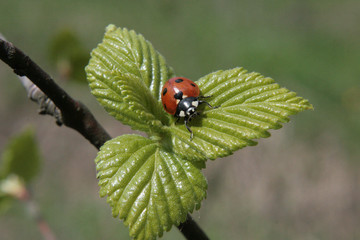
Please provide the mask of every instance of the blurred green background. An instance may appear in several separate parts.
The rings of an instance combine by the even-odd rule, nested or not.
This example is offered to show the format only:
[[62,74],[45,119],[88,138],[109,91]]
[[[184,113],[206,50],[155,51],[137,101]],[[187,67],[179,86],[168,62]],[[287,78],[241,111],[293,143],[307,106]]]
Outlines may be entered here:
[[[129,127],[122,125],[107,115],[90,94],[79,68],[86,64],[89,53],[101,40],[107,25],[111,23],[141,32],[166,58],[177,74],[195,80],[212,71],[240,66],[273,78],[283,86],[310,100],[316,110],[301,113],[282,129],[272,132],[272,137],[260,140],[256,147],[248,147],[229,157],[210,162],[204,172],[209,182],[208,196],[199,212],[192,215],[212,239],[360,239],[360,152],[359,148],[360,118],[360,0],[301,0],[285,1],[219,0],[177,1],[173,0],[101,1],[70,0],[56,1],[1,0],[0,9],[0,32],[53,76],[59,84],[75,98],[85,103],[113,136],[132,132]],[[8,138],[30,123],[35,127],[44,158],[42,173],[32,186],[33,195],[45,217],[59,239],[127,239],[128,231],[118,219],[113,219],[105,200],[99,198],[94,165],[96,150],[84,139],[71,129],[56,126],[53,118],[36,115],[37,106],[28,100],[25,92],[17,78],[5,64],[0,63],[0,150],[4,147]],[[0,239],[41,239],[39,232],[19,202],[0,217]],[[178,230],[174,228],[162,239],[184,239]]]

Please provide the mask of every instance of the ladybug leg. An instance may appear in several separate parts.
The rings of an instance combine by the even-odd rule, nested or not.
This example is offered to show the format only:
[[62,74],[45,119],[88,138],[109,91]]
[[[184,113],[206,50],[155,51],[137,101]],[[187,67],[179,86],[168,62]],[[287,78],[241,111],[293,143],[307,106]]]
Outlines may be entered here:
[[216,106],[213,106],[209,103],[207,101],[199,100],[199,105],[203,103],[206,103],[210,108],[214,109],[220,107],[220,105]]
[[193,138],[193,133],[191,129],[188,125],[188,122],[191,120],[187,117],[186,116],[184,120],[185,126],[190,133],[190,142]]
[[194,113],[188,116],[187,119],[189,123],[192,119],[193,118],[199,115],[199,112],[194,112]]
[[198,98],[199,100],[199,104],[206,103],[209,107],[214,109],[220,107],[220,105],[216,106],[213,106],[206,101],[202,100],[199,99],[209,98],[213,96],[211,95],[209,96],[199,96]]

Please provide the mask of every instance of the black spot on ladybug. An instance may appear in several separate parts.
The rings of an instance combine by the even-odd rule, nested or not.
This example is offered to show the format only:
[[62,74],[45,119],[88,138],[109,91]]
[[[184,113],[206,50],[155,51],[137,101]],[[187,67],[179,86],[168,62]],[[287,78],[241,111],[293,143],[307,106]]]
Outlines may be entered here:
[[175,94],[174,95],[175,100],[176,99],[180,99],[181,101],[183,94],[183,93],[184,92],[180,91]]
[[191,83],[191,86],[195,87],[195,84]]
[[167,88],[166,87],[163,91],[162,95],[164,96],[167,92]]
[[165,109],[166,111],[167,109],[166,104],[163,104],[163,105]]
[[175,82],[178,83],[183,82],[183,79],[176,79]]

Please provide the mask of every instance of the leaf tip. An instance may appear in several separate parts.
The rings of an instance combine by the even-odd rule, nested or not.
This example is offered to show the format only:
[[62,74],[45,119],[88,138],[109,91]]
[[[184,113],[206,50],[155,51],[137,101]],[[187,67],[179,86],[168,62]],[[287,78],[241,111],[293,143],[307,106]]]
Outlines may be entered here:
[[315,110],[313,105],[307,100],[306,101],[306,110]]
[[116,30],[117,28],[114,24],[110,24],[106,27],[105,31],[106,29],[106,33],[112,32]]

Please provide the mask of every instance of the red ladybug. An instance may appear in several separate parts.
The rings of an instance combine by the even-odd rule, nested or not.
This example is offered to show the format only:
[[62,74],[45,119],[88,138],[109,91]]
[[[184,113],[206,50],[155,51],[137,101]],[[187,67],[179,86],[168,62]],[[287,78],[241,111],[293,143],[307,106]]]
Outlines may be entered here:
[[184,117],[184,122],[186,127],[190,133],[190,141],[193,137],[193,133],[188,124],[189,121],[196,116],[200,113],[196,111],[198,106],[203,103],[206,103],[209,107],[213,108],[217,108],[218,106],[214,107],[205,101],[199,99],[210,97],[212,96],[200,96],[200,90],[197,84],[189,79],[182,77],[175,77],[168,80],[164,85],[162,89],[161,98],[164,109],[170,114],[178,118]]

